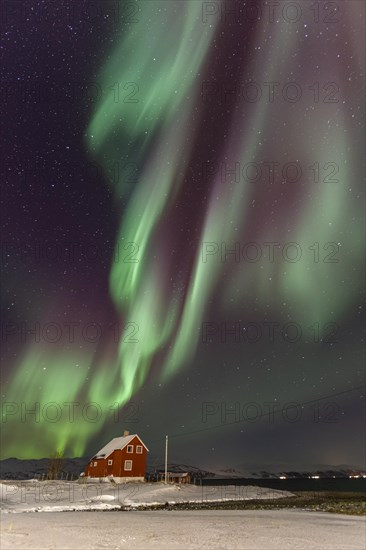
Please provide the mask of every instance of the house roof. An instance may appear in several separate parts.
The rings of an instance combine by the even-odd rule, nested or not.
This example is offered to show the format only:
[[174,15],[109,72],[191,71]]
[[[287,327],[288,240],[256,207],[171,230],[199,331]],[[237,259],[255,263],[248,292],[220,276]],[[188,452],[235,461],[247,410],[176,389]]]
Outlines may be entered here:
[[106,458],[114,451],[118,449],[122,449],[132,441],[136,436],[147,451],[149,451],[140,438],[136,433],[131,435],[118,437],[113,439],[106,445],[95,454],[93,458]]

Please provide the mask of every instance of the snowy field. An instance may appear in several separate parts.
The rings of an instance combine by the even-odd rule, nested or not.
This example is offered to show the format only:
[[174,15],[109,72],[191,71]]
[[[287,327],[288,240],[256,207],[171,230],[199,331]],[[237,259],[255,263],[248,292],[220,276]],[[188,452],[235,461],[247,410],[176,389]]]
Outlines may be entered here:
[[135,550],[166,549],[211,549],[270,550],[275,549],[356,550],[365,548],[365,520],[361,517],[293,510],[262,511],[258,510],[240,511],[142,511],[101,513],[95,512],[8,514],[2,515],[1,550],[19,549],[36,550],[131,549]]
[[25,481],[4,481],[0,483],[1,509],[3,513],[35,512],[90,511],[111,510],[122,507],[136,508],[147,505],[190,502],[212,502],[234,500],[261,499],[270,499],[291,496],[290,492],[250,486],[225,486],[213,487],[190,485],[165,485],[161,483],[127,483],[119,485],[91,482],[84,483],[57,481],[42,481],[29,480]]

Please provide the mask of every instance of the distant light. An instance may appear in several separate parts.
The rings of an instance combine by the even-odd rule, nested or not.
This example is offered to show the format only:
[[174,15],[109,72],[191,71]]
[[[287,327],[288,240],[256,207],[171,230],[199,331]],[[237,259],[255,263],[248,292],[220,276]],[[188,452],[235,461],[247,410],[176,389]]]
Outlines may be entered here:
[[314,475],[310,477],[312,478],[310,479],[319,479],[320,476],[318,475]]
[[280,476],[280,479],[286,479],[286,476]]

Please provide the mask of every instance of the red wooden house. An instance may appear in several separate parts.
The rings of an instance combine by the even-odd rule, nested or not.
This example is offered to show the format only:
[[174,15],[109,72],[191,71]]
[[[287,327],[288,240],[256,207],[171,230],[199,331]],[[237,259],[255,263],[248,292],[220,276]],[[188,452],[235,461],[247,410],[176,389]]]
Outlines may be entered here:
[[130,435],[128,431],[124,431],[124,436],[113,439],[106,445],[94,456],[90,460],[85,469],[85,478],[97,478],[104,479],[113,478],[116,482],[135,481],[145,481],[146,461],[148,449],[137,434]]

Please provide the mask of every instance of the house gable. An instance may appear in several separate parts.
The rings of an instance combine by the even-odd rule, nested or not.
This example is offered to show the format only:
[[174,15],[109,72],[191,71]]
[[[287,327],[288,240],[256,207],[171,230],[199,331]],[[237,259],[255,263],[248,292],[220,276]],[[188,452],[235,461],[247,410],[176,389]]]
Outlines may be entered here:
[[108,458],[108,456],[116,450],[121,450],[128,446],[136,437],[148,453],[149,451],[148,449],[141,439],[137,434],[131,434],[133,435],[124,436],[117,438],[112,439],[109,443],[99,450],[93,458],[93,459],[102,458]]

